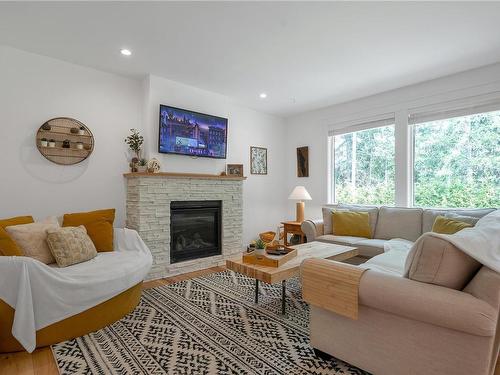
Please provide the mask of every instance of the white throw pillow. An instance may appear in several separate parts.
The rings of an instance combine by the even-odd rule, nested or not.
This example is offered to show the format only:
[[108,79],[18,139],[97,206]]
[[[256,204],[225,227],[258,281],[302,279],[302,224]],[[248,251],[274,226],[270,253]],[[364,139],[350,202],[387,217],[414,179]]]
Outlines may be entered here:
[[21,249],[23,252],[24,256],[36,259],[43,263],[48,264],[54,263],[55,260],[47,244],[47,230],[51,230],[59,228],[59,224],[57,222],[46,223],[34,222],[36,223],[25,224],[6,227],[5,229],[14,241]]

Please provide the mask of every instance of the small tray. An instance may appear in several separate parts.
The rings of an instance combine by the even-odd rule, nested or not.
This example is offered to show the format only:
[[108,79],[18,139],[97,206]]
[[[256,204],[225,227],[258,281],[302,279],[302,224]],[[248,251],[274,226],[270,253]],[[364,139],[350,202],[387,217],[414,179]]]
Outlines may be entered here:
[[297,256],[297,249],[285,248],[288,252],[283,255],[272,255],[268,254],[262,255],[258,255],[254,252],[243,254],[243,262],[248,264],[252,264],[265,266],[272,267],[279,267],[283,265],[290,260]]

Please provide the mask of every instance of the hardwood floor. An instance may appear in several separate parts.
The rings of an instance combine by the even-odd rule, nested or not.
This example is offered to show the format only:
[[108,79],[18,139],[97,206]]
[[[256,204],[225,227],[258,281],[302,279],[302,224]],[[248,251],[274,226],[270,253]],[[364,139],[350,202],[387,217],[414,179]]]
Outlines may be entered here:
[[[20,375],[58,375],[59,373],[53,356],[50,347],[47,347],[35,350],[32,354],[25,352],[0,354],[0,375],[9,375],[13,374]],[[207,269],[162,279],[145,282],[142,289],[147,289],[163,285],[167,285],[188,279],[197,277],[216,272],[224,271],[225,267],[215,267]]]
[[[11,374],[28,375],[58,375],[59,373],[53,356],[50,347],[38,349],[31,354],[24,352],[4,354],[0,354],[0,374],[11,375]],[[215,267],[207,269],[162,279],[145,282],[142,289],[147,289],[157,287],[163,285],[167,285],[188,279],[201,276],[215,272],[223,271],[225,267]],[[367,260],[360,257],[355,257],[348,263],[355,264],[362,263]],[[500,361],[497,361],[496,367],[494,375],[500,375]]]

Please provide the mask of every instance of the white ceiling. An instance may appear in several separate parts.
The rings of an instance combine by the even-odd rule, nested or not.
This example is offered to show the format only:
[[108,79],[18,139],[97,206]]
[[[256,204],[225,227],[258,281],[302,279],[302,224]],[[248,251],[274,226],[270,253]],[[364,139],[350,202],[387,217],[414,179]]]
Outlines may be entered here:
[[[229,96],[253,108],[284,116],[369,95],[500,61],[500,3],[456,2],[435,3],[397,2],[302,3],[208,2],[151,3],[147,2],[79,3],[60,2],[50,3],[18,3],[0,3],[0,43],[29,51],[120,74],[138,77],[149,73]],[[124,47],[131,49],[134,55],[126,59],[118,51]],[[261,91],[268,94],[266,101],[259,98]]]

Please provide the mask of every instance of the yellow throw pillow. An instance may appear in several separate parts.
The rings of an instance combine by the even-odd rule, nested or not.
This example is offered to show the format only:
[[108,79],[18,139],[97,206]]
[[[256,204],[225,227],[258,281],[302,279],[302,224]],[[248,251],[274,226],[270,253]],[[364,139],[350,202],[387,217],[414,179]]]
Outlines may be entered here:
[[47,244],[59,267],[65,267],[90,260],[97,256],[97,251],[84,226],[80,226],[78,227],[68,227],[52,229],[47,231]]
[[332,216],[333,227],[332,230],[333,234],[339,236],[349,236],[371,238],[371,233],[369,213],[367,212],[333,211]]
[[11,226],[33,223],[34,221],[32,216],[21,216],[5,219],[0,219],[0,255],[7,256],[22,256],[24,255],[21,249],[15,242],[11,237],[5,230],[6,227]]
[[63,218],[63,227],[77,227],[82,225],[86,228],[88,236],[90,237],[98,252],[106,252],[113,251],[113,224],[115,216],[115,209],[104,209],[95,211],[80,213],[65,214]]
[[434,223],[432,228],[432,232],[444,234],[453,234],[465,228],[474,227],[471,224],[461,221],[449,218],[442,216],[437,216]]

